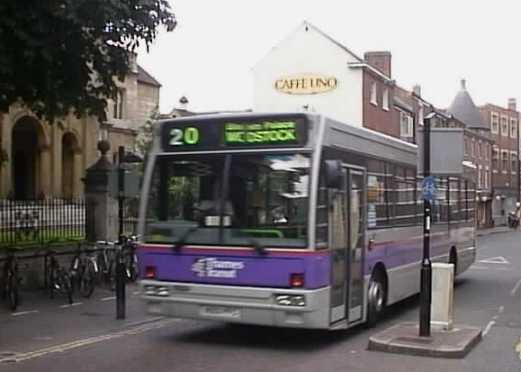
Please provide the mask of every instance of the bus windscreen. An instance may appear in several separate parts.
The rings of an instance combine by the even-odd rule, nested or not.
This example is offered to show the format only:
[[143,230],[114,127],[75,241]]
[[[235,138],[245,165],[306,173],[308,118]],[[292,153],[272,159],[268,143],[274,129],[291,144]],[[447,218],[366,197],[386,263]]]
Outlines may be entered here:
[[229,155],[230,166],[228,171],[223,171],[224,155],[220,154],[211,155],[179,156],[161,156],[156,163],[147,205],[147,218],[144,241],[149,243],[173,244],[179,241],[181,236],[186,244],[243,246],[251,244],[255,241],[267,247],[304,248],[307,244],[307,222],[310,157],[304,154],[265,154],[261,155],[245,154]]

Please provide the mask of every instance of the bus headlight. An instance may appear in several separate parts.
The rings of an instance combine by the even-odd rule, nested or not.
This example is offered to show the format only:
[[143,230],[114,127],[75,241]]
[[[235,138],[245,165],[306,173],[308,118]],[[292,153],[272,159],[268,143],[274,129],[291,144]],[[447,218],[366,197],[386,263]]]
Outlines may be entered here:
[[289,294],[281,294],[279,295],[275,295],[275,300],[278,305],[285,306],[296,306],[301,307],[306,306],[305,296],[303,295]]
[[144,294],[147,296],[155,296],[166,297],[169,295],[169,291],[168,287],[164,286],[146,285],[148,286],[145,286]]

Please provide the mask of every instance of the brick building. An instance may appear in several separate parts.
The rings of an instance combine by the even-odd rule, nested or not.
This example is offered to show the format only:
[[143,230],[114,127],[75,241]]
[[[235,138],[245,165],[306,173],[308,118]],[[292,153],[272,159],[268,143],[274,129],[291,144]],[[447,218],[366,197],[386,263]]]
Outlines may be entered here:
[[477,210],[476,216],[479,227],[487,227],[492,225],[492,150],[493,140],[490,135],[489,126],[483,121],[479,110],[474,103],[466,87],[466,81],[462,79],[460,90],[456,95],[447,111],[457,120],[465,126],[464,147],[464,159],[475,167],[476,172]]
[[519,125],[520,115],[516,108],[516,99],[510,99],[507,107],[503,107],[491,104],[486,104],[480,107],[480,111],[482,120],[489,129],[493,141],[491,170],[492,168],[492,191],[493,195],[492,212],[495,225],[501,225],[506,223],[506,216],[508,212],[514,209],[519,199]]
[[399,87],[392,78],[392,57],[389,51],[366,52],[362,58],[343,45],[308,22],[304,22],[273,49],[253,67],[254,87],[254,112],[314,111],[319,112],[349,125],[368,128],[410,142],[415,142],[416,124],[423,122],[423,114],[429,112],[432,105],[422,99],[418,87],[411,92]]

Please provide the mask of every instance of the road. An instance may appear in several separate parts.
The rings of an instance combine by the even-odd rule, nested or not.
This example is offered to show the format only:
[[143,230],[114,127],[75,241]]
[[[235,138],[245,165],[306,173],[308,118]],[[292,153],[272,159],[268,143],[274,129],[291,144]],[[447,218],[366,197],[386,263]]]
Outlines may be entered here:
[[479,237],[478,259],[474,267],[458,278],[455,293],[455,323],[482,327],[484,335],[483,341],[462,360],[436,359],[366,351],[369,336],[401,321],[415,321],[418,317],[418,299],[413,298],[392,307],[385,319],[372,329],[362,327],[340,332],[324,332],[227,325],[219,323],[157,318],[145,315],[132,286],[128,291],[129,298],[128,319],[120,322],[114,319],[114,301],[109,291],[96,291],[94,298],[74,306],[65,306],[62,299],[48,300],[41,294],[28,298],[16,316],[0,310],[0,371],[13,371],[123,371],[128,372],[150,370],[155,372],[170,371],[299,371],[420,371],[424,372],[435,371],[521,371],[521,232],[509,232]]

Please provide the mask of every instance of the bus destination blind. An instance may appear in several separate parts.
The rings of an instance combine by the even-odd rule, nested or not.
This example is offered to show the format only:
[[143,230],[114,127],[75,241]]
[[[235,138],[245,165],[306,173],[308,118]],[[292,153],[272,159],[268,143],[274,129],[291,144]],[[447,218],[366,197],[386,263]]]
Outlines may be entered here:
[[168,122],[163,124],[161,135],[162,139],[162,146],[165,151],[191,151],[210,150],[230,148],[249,148],[292,147],[305,145],[307,141],[307,120],[303,118],[262,119],[254,120],[206,120],[199,122]]

